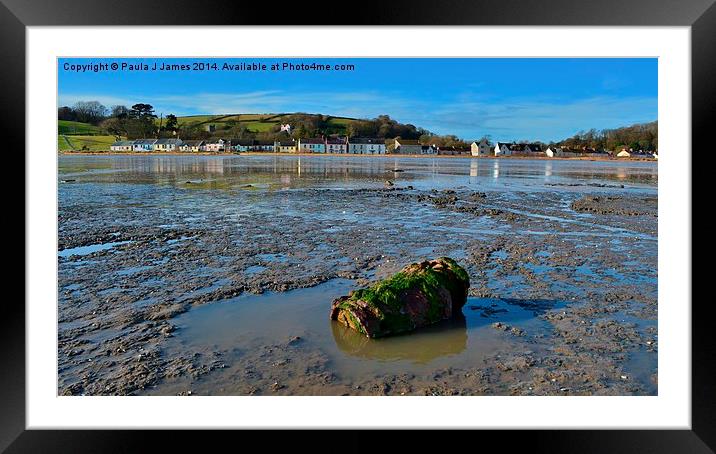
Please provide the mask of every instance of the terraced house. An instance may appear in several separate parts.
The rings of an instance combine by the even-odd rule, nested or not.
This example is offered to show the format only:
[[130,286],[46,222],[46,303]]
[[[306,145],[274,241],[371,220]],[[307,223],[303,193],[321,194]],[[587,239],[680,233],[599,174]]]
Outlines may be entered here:
[[329,153],[339,154],[343,154],[347,153],[348,148],[347,144],[346,139],[334,138],[326,139],[326,152]]
[[274,150],[274,142],[271,141],[255,140],[251,151],[266,152],[273,152]]
[[133,151],[133,149],[134,141],[116,141],[110,146],[110,150],[113,151]]
[[292,141],[278,141],[274,142],[274,152],[281,153],[296,153],[297,149],[297,145],[295,141],[291,140]]
[[394,149],[394,153],[399,154],[416,154],[420,155],[429,154],[437,154],[437,150],[436,147],[425,145],[421,145],[417,140],[413,140],[395,139]]
[[347,150],[349,154],[386,154],[386,145],[384,139],[374,138],[352,138],[348,140]]
[[134,141],[133,146],[133,151],[142,152],[150,152],[154,150],[154,145],[157,141],[157,139],[139,139]]
[[298,139],[297,151],[303,153],[326,153],[326,145],[324,139],[316,138],[309,138],[305,139]]
[[183,152],[200,152],[205,142],[202,140],[189,140],[184,142],[179,146],[179,150]]
[[164,139],[158,139],[154,144],[154,150],[160,152],[173,152],[178,151],[179,147],[182,143],[181,139],[169,138]]
[[206,142],[204,146],[204,151],[211,152],[223,152],[225,149],[225,141],[222,139],[214,139]]
[[250,151],[255,141],[251,139],[232,139],[228,141],[228,146],[230,146],[232,150],[239,152],[246,152]]

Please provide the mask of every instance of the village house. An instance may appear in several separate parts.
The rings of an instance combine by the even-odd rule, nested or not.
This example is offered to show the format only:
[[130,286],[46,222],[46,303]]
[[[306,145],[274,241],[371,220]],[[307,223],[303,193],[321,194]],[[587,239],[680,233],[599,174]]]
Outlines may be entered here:
[[477,156],[482,157],[492,155],[492,147],[488,141],[484,138],[479,142],[475,141],[471,143],[470,149],[472,156]]
[[545,155],[548,157],[553,157],[558,156],[562,153],[562,148],[557,146],[549,146],[545,151]]
[[225,141],[222,139],[214,139],[206,141],[203,151],[212,152],[221,152],[225,151]]
[[274,150],[274,142],[270,141],[255,140],[253,144],[251,146],[251,151],[264,152],[273,152]]
[[133,146],[133,151],[140,152],[150,152],[154,150],[154,145],[157,141],[157,139],[139,139],[134,141]]
[[343,154],[347,153],[347,143],[345,139],[333,138],[328,138],[325,142],[326,148],[326,152],[329,153],[339,154]]
[[163,139],[159,139],[155,142],[153,146],[155,151],[164,152],[174,152],[178,150],[178,148],[182,143],[181,139],[168,138]]
[[494,149],[494,155],[497,156],[510,156],[512,153],[511,144],[507,143],[497,142]]
[[250,139],[230,139],[225,144],[225,148],[230,148],[234,151],[241,152],[246,152],[251,151],[251,147],[254,145],[254,140]]
[[110,150],[113,151],[133,151],[133,149],[134,141],[116,141],[110,146]]
[[423,145],[419,144],[418,140],[413,140],[395,139],[394,150],[394,154],[416,154],[420,155],[425,154],[437,154],[437,148],[433,146]]
[[179,146],[179,150],[183,152],[199,152],[204,144],[204,140],[189,140],[184,142]]
[[350,154],[386,154],[386,145],[384,139],[374,138],[362,138],[356,137],[348,140],[347,151]]
[[326,153],[326,144],[324,139],[314,138],[308,138],[304,139],[298,139],[297,151],[301,153]]
[[296,153],[297,149],[296,141],[291,140],[289,141],[278,141],[274,142],[274,152],[279,153]]
[[527,156],[542,155],[543,153],[540,144],[517,143],[513,143],[510,147],[511,155],[522,156]]

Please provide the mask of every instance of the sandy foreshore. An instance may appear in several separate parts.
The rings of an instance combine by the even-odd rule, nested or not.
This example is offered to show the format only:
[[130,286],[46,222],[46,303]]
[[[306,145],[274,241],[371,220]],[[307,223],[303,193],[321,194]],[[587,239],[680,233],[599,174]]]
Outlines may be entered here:
[[[400,164],[411,170],[393,175],[392,161],[367,161],[363,172],[316,165],[311,174],[310,158],[302,166],[302,178],[286,178],[294,173],[251,161],[237,173],[171,176],[148,173],[141,162],[133,172],[80,172],[75,159],[65,161],[73,181],[59,185],[58,280],[59,290],[58,393],[62,395],[651,395],[657,394],[657,201],[655,191],[622,180],[591,182],[585,179],[546,183],[520,188],[513,179],[508,190],[465,182],[448,189],[434,187],[437,176],[421,177],[419,171],[434,165],[420,160]],[[332,299],[397,271],[407,263],[439,256],[452,256],[469,272],[471,284],[464,317],[445,327],[374,343],[332,325],[327,316]],[[395,186],[383,187],[386,172],[394,178]],[[341,188],[324,187],[339,178]],[[346,177],[360,184],[348,187]]]

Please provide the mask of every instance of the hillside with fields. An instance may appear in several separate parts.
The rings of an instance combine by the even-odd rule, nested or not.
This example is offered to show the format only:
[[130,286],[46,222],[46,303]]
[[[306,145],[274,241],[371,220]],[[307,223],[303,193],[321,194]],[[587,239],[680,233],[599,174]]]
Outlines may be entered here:
[[[178,129],[190,130],[196,128],[217,131],[245,131],[252,134],[279,132],[281,124],[290,124],[295,128],[300,127],[301,122],[318,123],[325,129],[326,134],[346,135],[348,125],[360,122],[364,120],[354,118],[330,116],[318,114],[289,113],[267,114],[237,114],[203,115],[182,116],[176,117]],[[155,125],[166,124],[166,119],[155,119]]]

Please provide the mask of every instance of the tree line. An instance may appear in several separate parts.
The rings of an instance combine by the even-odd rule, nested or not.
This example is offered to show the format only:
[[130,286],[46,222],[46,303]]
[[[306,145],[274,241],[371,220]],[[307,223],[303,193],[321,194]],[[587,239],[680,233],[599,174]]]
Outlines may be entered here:
[[[385,114],[372,119],[350,119],[317,114],[299,113],[281,115],[281,122],[291,124],[290,136],[282,130],[280,123],[271,123],[267,130],[258,132],[250,130],[245,123],[230,119],[218,124],[215,131],[207,131],[206,124],[188,123],[180,125],[176,116],[171,113],[158,122],[153,105],[145,103],[138,103],[131,106],[116,105],[108,108],[97,101],[80,101],[73,105],[58,108],[58,119],[82,122],[95,125],[108,134],[129,139],[164,137],[179,137],[185,140],[194,139],[208,139],[212,137],[227,137],[239,139],[269,141],[345,135],[351,137],[399,138],[417,140],[422,144],[443,147],[468,148],[470,143],[454,135],[439,135],[411,124],[403,124]],[[597,150],[615,150],[623,146],[635,150],[654,151],[658,149],[658,121],[619,128],[582,131],[559,142],[542,143],[536,142],[544,147],[556,145],[576,149],[589,148]],[[490,137],[484,136],[488,141]]]
[[630,148],[634,150],[655,151],[658,149],[658,121],[648,123],[636,124],[629,126],[611,129],[580,131],[573,136],[563,140],[560,145],[564,147],[580,149],[585,147],[597,150],[616,150],[622,147]]

